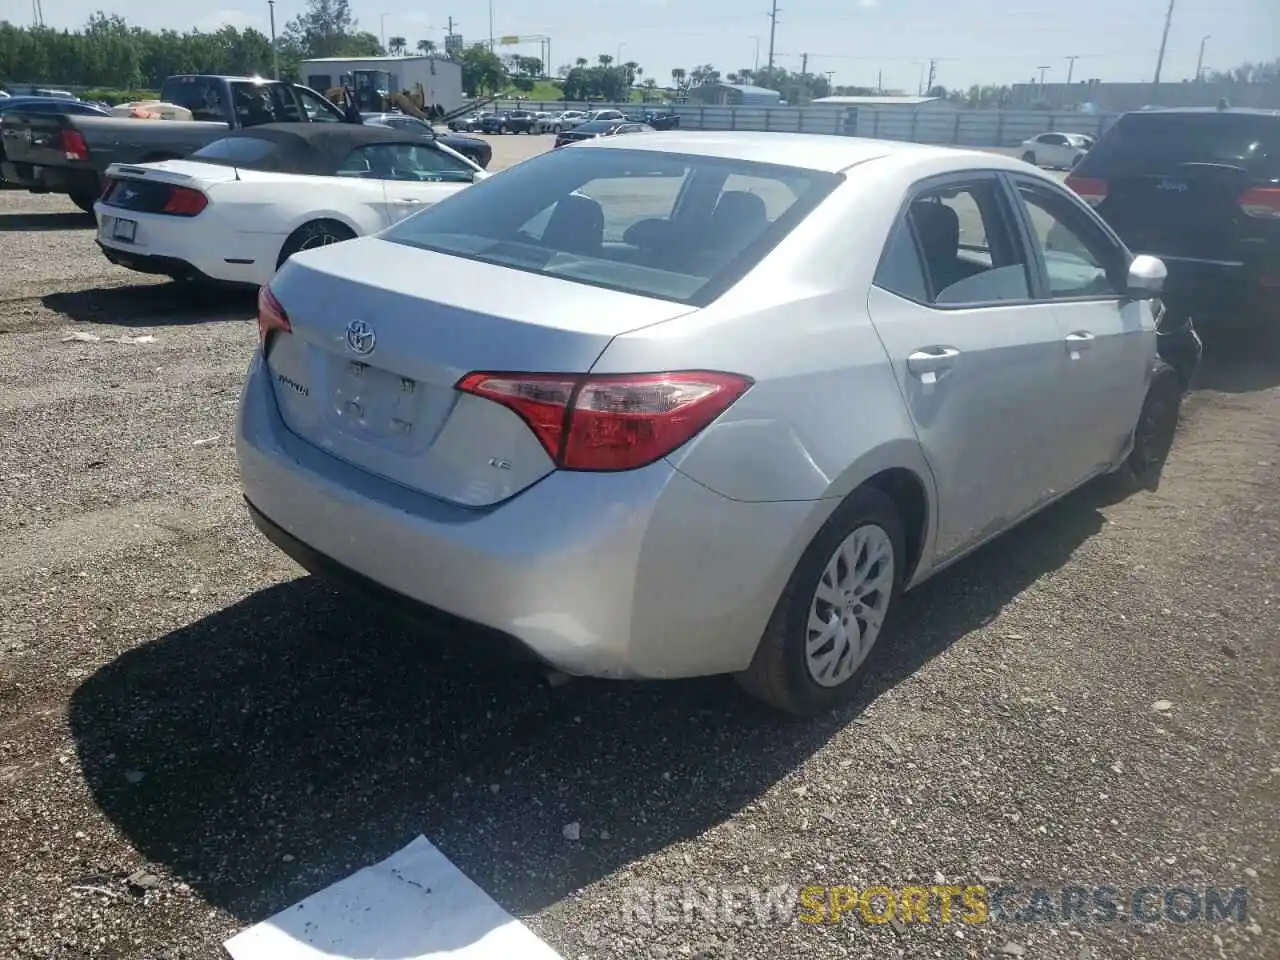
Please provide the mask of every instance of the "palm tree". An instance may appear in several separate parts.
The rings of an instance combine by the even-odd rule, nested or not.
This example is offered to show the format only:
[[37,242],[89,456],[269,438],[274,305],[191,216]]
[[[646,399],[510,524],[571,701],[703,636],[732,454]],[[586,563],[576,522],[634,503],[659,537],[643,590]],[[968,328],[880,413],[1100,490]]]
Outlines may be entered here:
[[639,64],[634,61],[628,61],[622,65],[628,79],[628,86],[633,86],[638,76],[643,72]]
[[608,68],[612,63],[614,58],[610,55],[606,54],[600,54],[598,57],[598,62],[601,67]]
[[388,42],[388,47],[389,53],[393,56],[402,56],[405,52],[407,41],[404,37],[395,36],[390,38]]
[[678,88],[682,87],[687,76],[686,70],[682,68],[675,68],[671,70],[672,83]]
[[419,40],[417,44],[417,49],[421,55],[432,55],[436,50],[436,45],[434,41],[428,40]]
[[589,62],[587,58],[583,57],[578,57],[575,61],[575,66],[579,68],[585,69],[588,65]]

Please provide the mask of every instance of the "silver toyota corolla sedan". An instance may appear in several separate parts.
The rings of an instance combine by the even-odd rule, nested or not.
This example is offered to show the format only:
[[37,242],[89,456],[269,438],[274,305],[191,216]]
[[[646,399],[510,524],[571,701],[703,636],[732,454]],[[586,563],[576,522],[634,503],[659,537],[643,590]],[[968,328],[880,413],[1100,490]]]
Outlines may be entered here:
[[546,153],[485,180],[380,234],[296,255],[260,294],[260,338],[243,395],[237,442],[245,497],[262,532],[307,568],[339,577],[424,613],[479,625],[476,643],[513,639],[553,669],[575,676],[660,679],[732,672],[753,693],[789,713],[816,714],[847,698],[901,593],[1091,478],[1108,473],[1148,486],[1172,438],[1182,392],[1157,357],[1153,302],[1165,274],[1158,259],[1132,256],[1092,210],[1056,181],[1016,159],[982,153],[852,138],[752,133],[656,132]]

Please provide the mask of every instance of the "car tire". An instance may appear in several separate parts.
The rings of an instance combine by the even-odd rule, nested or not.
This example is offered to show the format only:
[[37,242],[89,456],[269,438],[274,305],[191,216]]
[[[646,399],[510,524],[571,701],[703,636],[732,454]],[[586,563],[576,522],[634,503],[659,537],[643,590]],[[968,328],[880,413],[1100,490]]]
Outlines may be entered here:
[[1157,360],[1142,408],[1134,431],[1133,448],[1119,468],[1106,477],[1108,484],[1117,495],[1125,496],[1143,490],[1155,492],[1159,488],[1165,463],[1172,448],[1179,420],[1184,391],[1177,371],[1163,360]]
[[504,135],[508,133],[507,125],[503,124],[498,126],[497,133],[500,135]]
[[77,191],[69,194],[69,199],[82,211],[88,214],[93,214],[95,205],[99,195],[85,191]]
[[1023,153],[1021,158],[1023,161],[1032,165],[1036,165],[1036,155],[1032,152],[1028,151]]
[[344,224],[337,221],[323,219],[306,223],[293,232],[287,239],[282,247],[277,264],[277,271],[293,255],[304,250],[346,241],[354,238],[358,235]]
[[[750,665],[734,678],[745,691],[775,710],[799,719],[822,715],[852,698],[862,684],[865,662],[875,643],[882,638],[901,594],[906,562],[905,533],[901,517],[891,498],[873,486],[858,489],[837,508],[802,555],[775,608]],[[840,623],[829,642],[820,645],[815,652],[827,651],[836,658],[829,676],[823,682],[809,650],[812,618],[839,617]],[[860,545],[873,547],[881,555],[868,562],[865,573],[877,566],[872,582],[881,584],[878,589],[863,591],[856,572],[842,561],[850,582],[831,582],[840,571],[842,559],[851,549],[855,558],[863,556]],[[864,599],[874,595],[879,626],[874,629],[858,613],[872,614]],[[835,592],[847,600],[839,609],[819,594]],[[859,637],[848,636],[847,628],[856,624]],[[886,582],[883,566],[886,559],[890,565]]]

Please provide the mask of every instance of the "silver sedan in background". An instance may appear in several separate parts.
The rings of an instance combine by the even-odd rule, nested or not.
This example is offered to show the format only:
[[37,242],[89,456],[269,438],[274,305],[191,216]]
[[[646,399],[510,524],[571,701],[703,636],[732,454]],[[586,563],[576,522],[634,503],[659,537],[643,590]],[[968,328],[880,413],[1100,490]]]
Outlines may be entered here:
[[1129,489],[1156,482],[1182,400],[1177,378],[1158,360],[1153,305],[1165,272],[1158,259],[1131,255],[1091,209],[1053,179],[1012,158],[919,145],[788,134],[660,132],[599,140],[523,162],[375,236],[295,255],[260,295],[260,340],[243,395],[236,440],[245,494],[259,529],[303,564],[434,616],[483,626],[480,636],[512,639],[564,674],[613,678],[671,678],[731,672],[751,693],[790,714],[813,715],[848,699],[901,594],[1076,487],[1106,473]]

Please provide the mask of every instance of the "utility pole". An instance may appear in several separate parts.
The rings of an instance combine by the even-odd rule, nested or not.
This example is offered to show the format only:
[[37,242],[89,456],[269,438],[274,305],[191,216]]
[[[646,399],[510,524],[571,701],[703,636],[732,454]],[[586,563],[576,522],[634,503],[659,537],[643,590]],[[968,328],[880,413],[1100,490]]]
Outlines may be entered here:
[[770,15],[770,29],[768,51],[767,69],[771,74],[774,66],[775,42],[778,9],[777,0],[773,0]]
[[1077,59],[1079,59],[1079,55],[1072,55],[1065,58],[1069,62],[1069,67],[1066,82],[1068,84],[1072,83],[1074,69],[1074,65]]
[[877,93],[883,93],[883,71],[879,69],[877,76]]
[[1047,72],[1052,67],[1048,66],[1040,66],[1036,68],[1040,71],[1039,84],[1042,89],[1045,85],[1045,76]]
[[802,54],[801,74],[802,76],[807,75],[807,66],[808,56],[807,52]]
[[1204,55],[1206,43],[1209,38],[1210,40],[1211,35],[1205,35],[1200,42],[1195,79],[1198,83],[1202,79]]
[[278,47],[276,37],[274,13],[275,0],[268,0],[271,37],[271,43],[273,55],[273,65],[274,79],[278,81],[280,78]]
[[1153,82],[1153,89],[1159,86],[1161,77],[1162,68],[1166,50],[1168,36],[1170,31],[1172,17],[1174,10],[1176,0],[1170,0],[1166,15],[1160,47]]
[[489,49],[492,54],[494,50],[495,45],[494,16],[493,0],[489,0],[488,6],[489,22]]
[[934,87],[934,83],[936,76],[937,59],[931,59],[929,62],[928,81],[925,85],[924,94],[927,95]]

